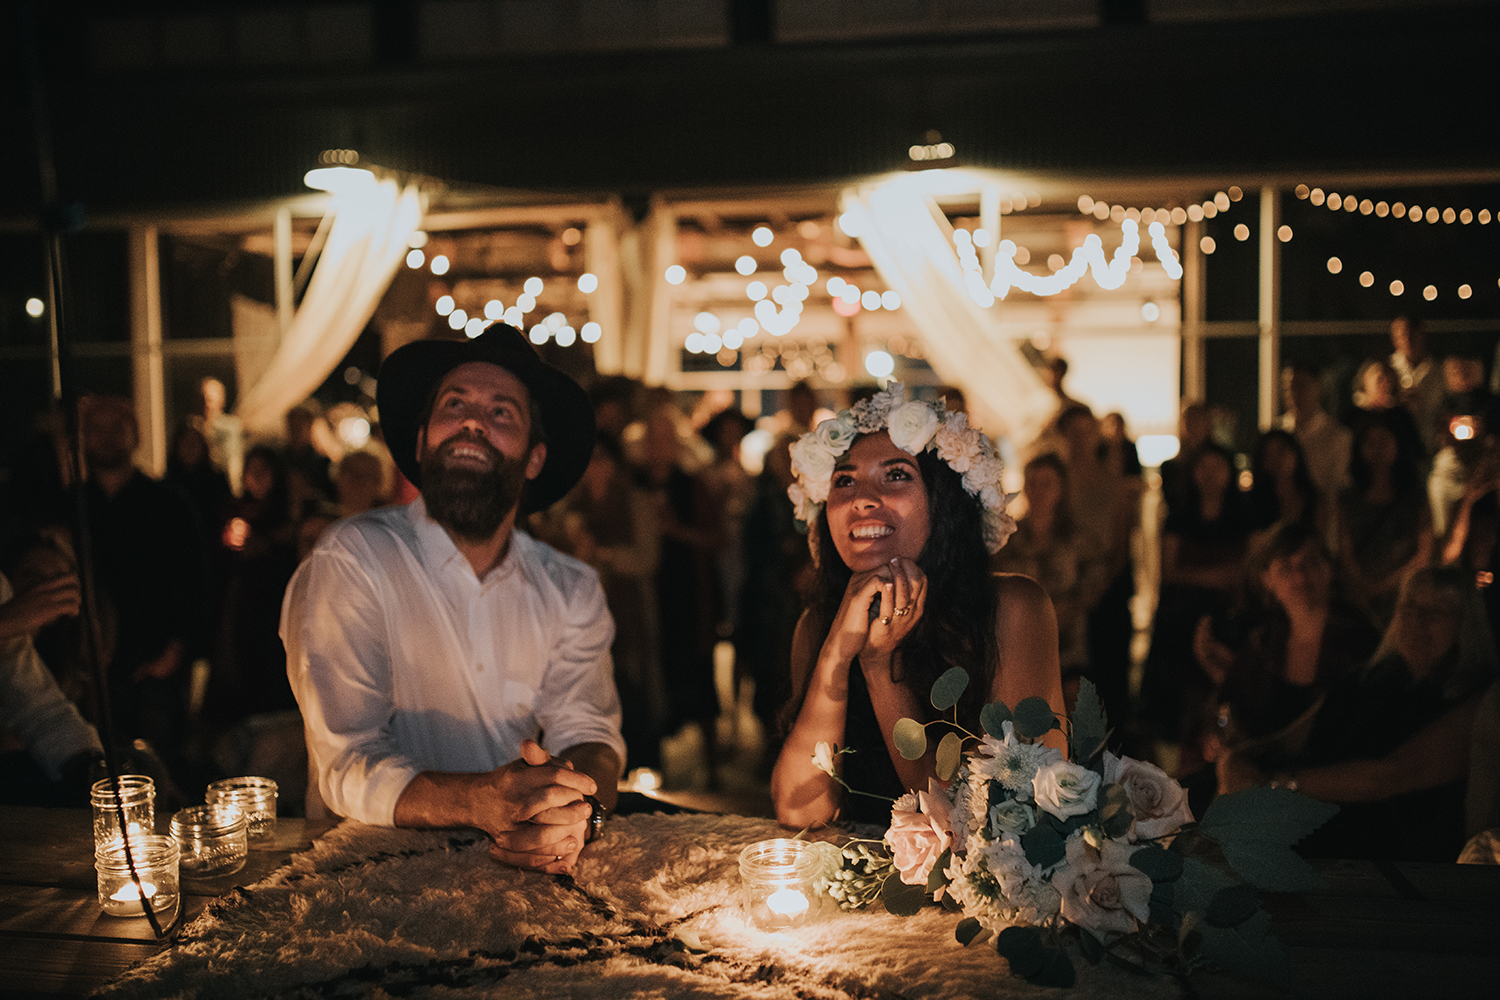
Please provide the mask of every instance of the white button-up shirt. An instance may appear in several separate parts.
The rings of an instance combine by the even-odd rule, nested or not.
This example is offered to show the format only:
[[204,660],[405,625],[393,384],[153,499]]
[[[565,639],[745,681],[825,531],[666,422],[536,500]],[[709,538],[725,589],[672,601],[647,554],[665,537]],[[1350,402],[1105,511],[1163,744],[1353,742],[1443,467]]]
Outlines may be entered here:
[[324,800],[335,813],[371,824],[392,825],[396,802],[412,778],[421,771],[484,772],[518,759],[522,740],[537,739],[553,755],[589,741],[610,746],[624,760],[620,706],[609,652],[615,629],[595,570],[516,530],[505,559],[481,581],[420,498],[405,507],[385,507],[343,520],[330,528],[293,578],[284,598],[281,623],[289,676],[304,718],[309,752]]

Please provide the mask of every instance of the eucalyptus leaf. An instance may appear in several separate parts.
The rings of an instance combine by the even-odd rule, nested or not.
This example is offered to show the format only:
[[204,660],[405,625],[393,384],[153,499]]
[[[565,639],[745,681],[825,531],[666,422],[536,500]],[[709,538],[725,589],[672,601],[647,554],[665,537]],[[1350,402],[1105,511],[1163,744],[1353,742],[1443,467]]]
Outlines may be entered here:
[[1290,988],[1290,965],[1287,950],[1270,932],[1270,919],[1264,910],[1257,910],[1251,917],[1234,929],[1216,927],[1206,922],[1194,928],[1202,935],[1197,948],[1201,957],[1234,974],[1266,982],[1286,990]]
[[985,733],[997,739],[1004,739],[1003,723],[1013,720],[1013,715],[1010,709],[1004,702],[996,701],[985,705],[981,711],[980,722]]
[[1315,890],[1322,882],[1315,870],[1291,849],[1292,845],[1322,825],[1337,812],[1337,806],[1320,802],[1284,789],[1256,787],[1217,797],[1208,808],[1198,829],[1217,843],[1231,867],[1243,878],[1262,890],[1276,892],[1301,892]]
[[930,697],[933,705],[939,712],[943,712],[957,705],[970,680],[967,671],[960,667],[952,667],[943,673],[933,684]]
[[1039,697],[1033,696],[1022,700],[1015,708],[1013,721],[1016,733],[1019,737],[1030,740],[1038,739],[1057,726],[1057,717],[1046,701]]
[[1040,931],[1034,927],[1011,926],[1001,931],[997,939],[997,950],[1007,961],[1013,974],[1026,978],[1039,974],[1044,968],[1048,960],[1048,949],[1043,945]]
[[962,758],[962,739],[957,733],[949,732],[942,739],[939,744],[936,757],[936,773],[939,780],[945,782],[951,781],[957,771]]
[[1153,844],[1138,849],[1131,854],[1129,861],[1130,865],[1145,874],[1155,883],[1169,882],[1177,879],[1183,872],[1183,857]]
[[1027,981],[1035,985],[1065,989],[1073,987],[1076,980],[1076,972],[1072,962],[1066,952],[1059,948],[1047,948],[1044,967],[1037,974],[1027,977]]
[[1072,730],[1070,744],[1073,761],[1085,765],[1104,748],[1108,737],[1107,716],[1095,685],[1087,678],[1081,678],[1078,696],[1075,701],[1072,717]]
[[1243,923],[1255,914],[1260,908],[1259,896],[1253,886],[1246,884],[1241,884],[1218,891],[1211,899],[1206,914],[1208,924],[1217,928],[1234,928]]
[[909,885],[901,881],[899,874],[893,874],[883,882],[880,892],[880,897],[886,908],[890,913],[901,916],[911,916],[917,914],[926,901],[927,897],[924,887],[917,885]]
[[947,869],[952,857],[951,848],[944,850],[935,863],[928,877],[925,892],[933,893],[948,884]]
[[1048,824],[1043,823],[1021,835],[1021,842],[1028,862],[1043,868],[1057,864],[1065,855],[1065,842],[1063,837]]
[[927,749],[927,739],[925,727],[914,719],[902,718],[897,721],[893,729],[893,740],[898,751],[906,760],[917,760],[924,756]]
[[977,919],[968,917],[959,922],[955,930],[955,937],[958,942],[966,947],[975,942],[984,929]]

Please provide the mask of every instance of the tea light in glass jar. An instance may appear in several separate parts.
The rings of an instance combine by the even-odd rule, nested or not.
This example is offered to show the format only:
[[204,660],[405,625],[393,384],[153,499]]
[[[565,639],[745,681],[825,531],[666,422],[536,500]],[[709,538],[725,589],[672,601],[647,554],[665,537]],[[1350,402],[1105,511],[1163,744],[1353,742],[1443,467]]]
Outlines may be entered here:
[[739,856],[744,908],[748,923],[762,930],[771,931],[806,925],[820,918],[822,910],[822,897],[815,888],[820,863],[809,842],[789,839],[774,839],[750,845]]
[[274,780],[262,777],[246,776],[225,779],[211,783],[207,788],[206,799],[207,804],[221,804],[237,806],[245,814],[248,825],[248,836],[250,840],[266,839],[275,834],[276,824],[278,787]]
[[[122,917],[143,917],[142,895],[156,913],[169,913],[168,922],[175,918],[180,899],[179,884],[179,854],[177,842],[171,837],[151,834],[130,837],[130,861],[126,860],[125,841],[117,839],[96,851],[95,861],[99,904],[106,915]],[[131,875],[131,861],[140,885]]]
[[95,851],[121,838],[120,811],[123,806],[125,826],[130,837],[155,833],[154,799],[155,793],[153,780],[147,775],[119,775],[116,783],[107,778],[94,783],[91,789]]

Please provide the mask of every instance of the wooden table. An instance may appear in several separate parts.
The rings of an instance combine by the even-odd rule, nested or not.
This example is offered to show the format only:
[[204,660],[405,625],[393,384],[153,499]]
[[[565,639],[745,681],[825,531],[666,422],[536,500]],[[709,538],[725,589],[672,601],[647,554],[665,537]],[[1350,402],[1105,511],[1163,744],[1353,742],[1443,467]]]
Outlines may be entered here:
[[[155,940],[146,917],[122,918],[104,916],[98,906],[90,811],[0,806],[0,996],[86,996],[125,969],[167,947],[167,943]],[[238,886],[253,884],[283,865],[293,853],[306,849],[327,824],[282,818],[272,839],[253,843],[245,867],[238,872],[206,879],[182,879],[182,918],[178,926],[196,917],[210,900]],[[165,831],[169,816],[158,816],[158,829]]]
[[[1349,997],[1489,996],[1500,979],[1500,867],[1344,861],[1319,864],[1327,882],[1321,892],[1265,898],[1276,935],[1291,953],[1293,996],[1332,1000]],[[99,912],[92,861],[91,820],[88,811],[0,808],[0,891],[6,904],[0,918],[0,996],[82,996],[100,987],[127,968],[168,946],[153,939],[145,918],[107,918]],[[183,920],[192,920],[213,897],[264,878],[328,827],[284,818],[272,843],[252,849],[248,865],[238,873],[209,880],[183,880]],[[1267,988],[1214,976],[1198,976],[1191,988],[1200,997],[1258,998],[1285,996]],[[1174,983],[1162,981],[1163,990],[1175,996]]]

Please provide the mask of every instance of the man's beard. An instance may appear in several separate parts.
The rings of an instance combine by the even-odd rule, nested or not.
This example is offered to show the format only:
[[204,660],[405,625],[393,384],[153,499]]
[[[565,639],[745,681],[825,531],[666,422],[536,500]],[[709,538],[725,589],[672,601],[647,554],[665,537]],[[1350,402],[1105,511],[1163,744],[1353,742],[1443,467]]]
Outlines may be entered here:
[[[491,538],[509,513],[517,507],[526,481],[526,460],[509,458],[480,437],[459,433],[435,448],[426,448],[421,459],[421,492],[429,514],[436,522],[467,541],[479,542]],[[493,461],[488,469],[449,464],[446,449],[461,442],[477,446],[488,453]]]

